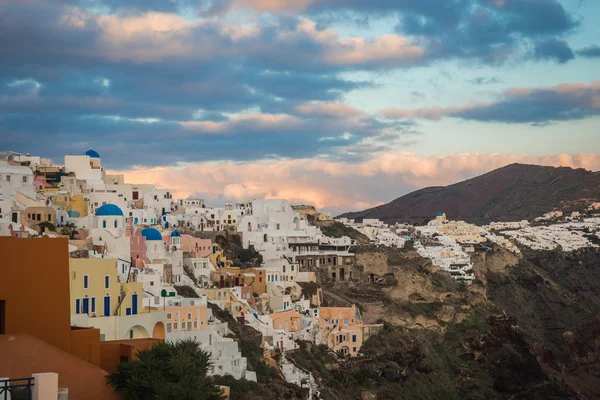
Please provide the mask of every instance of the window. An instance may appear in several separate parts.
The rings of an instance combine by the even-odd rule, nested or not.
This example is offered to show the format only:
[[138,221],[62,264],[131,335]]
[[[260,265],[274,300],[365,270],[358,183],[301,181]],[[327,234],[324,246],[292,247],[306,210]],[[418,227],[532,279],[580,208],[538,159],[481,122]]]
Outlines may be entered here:
[[94,313],[96,312],[96,297],[92,297],[91,300],[91,312]]
[[291,265],[291,270],[293,273],[294,269],[294,265]]
[[187,317],[190,321],[192,317],[191,313],[188,313],[188,317]]
[[84,289],[88,289],[89,287],[89,275],[84,275],[83,278],[83,287]]
[[167,333],[171,333],[172,329],[172,325],[171,323],[167,323]]
[[169,312],[167,315],[167,319],[171,319],[172,317],[172,316]]
[[344,321],[344,325],[348,325],[348,318],[345,318]]
[[117,220],[115,220],[114,223],[114,228],[117,228],[118,222],[117,224]]
[[100,334],[100,341],[103,342],[105,341],[105,334]]
[[178,324],[176,321],[173,326],[174,330],[177,330],[178,328]]
[[284,264],[283,269],[283,273],[286,273],[286,267]]
[[197,321],[194,321],[194,327],[195,329],[199,326],[197,326]]
[[356,347],[353,347],[353,352],[356,353]]
[[75,302],[75,312],[76,314],[80,314],[80,299],[76,299]]
[[154,281],[151,281],[150,284],[150,286],[154,286]]
[[27,176],[23,176],[22,178],[22,182],[25,183],[27,183]]
[[102,224],[103,228],[106,228],[107,226],[107,221],[105,220],[104,219]]
[[10,182],[11,178],[11,176],[10,175],[6,175],[6,181]]
[[357,339],[356,335],[353,335],[352,337],[352,341],[354,344],[357,340]]
[[189,332],[192,328],[191,329],[192,323],[193,322],[187,322],[187,329]]
[[104,278],[104,287],[105,289],[109,289],[110,287],[110,276],[106,275]]

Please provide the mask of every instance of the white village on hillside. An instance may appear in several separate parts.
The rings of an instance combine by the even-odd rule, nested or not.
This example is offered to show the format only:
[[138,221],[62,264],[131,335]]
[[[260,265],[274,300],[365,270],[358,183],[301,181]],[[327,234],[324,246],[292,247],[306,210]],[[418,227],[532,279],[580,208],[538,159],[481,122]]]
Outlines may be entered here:
[[[238,379],[256,380],[256,372],[248,369],[237,342],[230,338],[227,317],[256,329],[263,337],[261,345],[266,363],[280,369],[289,382],[316,390],[312,376],[286,359],[285,354],[296,349],[300,340],[321,344],[344,357],[361,357],[361,345],[383,326],[365,322],[358,307],[326,307],[316,283],[322,281],[375,281],[382,278],[367,265],[362,265],[355,252],[356,240],[346,236],[334,238],[326,236],[320,226],[340,223],[366,236],[370,246],[401,248],[409,246],[457,280],[468,283],[475,279],[471,257],[480,247],[501,246],[517,254],[524,248],[570,251],[599,245],[589,240],[600,232],[600,203],[590,204],[587,209],[565,215],[555,209],[533,221],[498,222],[482,226],[447,219],[443,209],[424,226],[415,226],[404,223],[388,224],[376,219],[351,220],[344,218],[334,219],[307,206],[294,206],[285,200],[249,199],[243,202],[228,202],[218,207],[210,206],[201,198],[175,199],[171,190],[146,184],[125,183],[123,176],[106,174],[100,155],[92,149],[81,155],[66,155],[62,167],[42,157],[6,152],[0,154],[0,235],[21,238],[39,238],[40,252],[49,247],[45,238],[65,237],[69,245],[55,254],[68,258],[69,284],[68,297],[71,329],[98,331],[103,357],[89,356],[89,361],[109,372],[127,355],[120,353],[111,359],[109,348],[116,345],[130,354],[154,341],[193,338],[210,353],[213,363],[210,373],[214,375],[230,375]],[[56,253],[50,248],[46,254],[49,259]],[[3,251],[21,252],[18,246]],[[30,280],[39,279],[32,272]]]

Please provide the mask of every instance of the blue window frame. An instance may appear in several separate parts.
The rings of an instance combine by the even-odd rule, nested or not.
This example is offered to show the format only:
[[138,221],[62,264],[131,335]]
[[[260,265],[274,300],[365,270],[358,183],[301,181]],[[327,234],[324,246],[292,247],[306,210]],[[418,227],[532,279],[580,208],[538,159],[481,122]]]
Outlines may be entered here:
[[138,313],[138,294],[133,294],[132,297],[132,313],[133,315],[137,315]]
[[96,299],[97,298],[93,297],[91,299],[91,312],[94,313],[96,312]]
[[106,228],[107,227],[107,223],[106,220],[103,220],[103,228]]
[[80,303],[81,303],[80,299],[76,299],[75,302],[75,312],[76,314],[80,314]]
[[89,314],[89,298],[84,298],[82,302],[83,311],[81,312],[84,314]]
[[104,316],[110,316],[110,296],[105,296],[104,299]]
[[132,311],[131,312],[131,308],[126,308],[126,315],[131,315]]

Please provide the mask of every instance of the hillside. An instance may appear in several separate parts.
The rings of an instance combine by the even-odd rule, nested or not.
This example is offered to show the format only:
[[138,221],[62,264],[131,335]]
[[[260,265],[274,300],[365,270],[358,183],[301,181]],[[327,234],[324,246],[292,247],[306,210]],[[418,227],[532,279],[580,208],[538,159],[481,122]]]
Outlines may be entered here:
[[353,219],[376,218],[389,222],[411,222],[420,223],[434,216],[439,212],[445,212],[449,219],[458,219],[473,222],[504,221],[531,219],[550,211],[555,207],[567,209],[578,202],[600,199],[600,173],[564,167],[557,168],[532,165],[512,164],[477,177],[445,187],[429,187],[408,194],[381,206],[357,212],[346,213],[340,216]]
[[331,306],[357,305],[368,323],[384,323],[384,329],[364,343],[362,357],[344,359],[322,347],[302,342],[299,350],[287,353],[287,357],[313,374],[323,400],[406,399],[525,400],[600,399],[600,317],[598,313],[600,302],[600,274],[596,272],[600,254],[590,248],[570,253],[525,250],[520,258],[499,247],[474,253],[475,270],[480,279],[467,286],[455,281],[445,272],[438,270],[411,249],[372,249],[365,252],[384,252],[388,255],[387,271],[395,277],[386,284],[367,282],[321,282],[325,301]]

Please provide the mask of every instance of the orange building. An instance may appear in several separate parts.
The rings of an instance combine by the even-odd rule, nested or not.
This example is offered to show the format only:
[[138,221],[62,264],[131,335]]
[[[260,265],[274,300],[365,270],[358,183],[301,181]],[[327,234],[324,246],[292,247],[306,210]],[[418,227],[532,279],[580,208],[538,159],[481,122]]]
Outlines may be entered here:
[[254,292],[259,294],[266,293],[266,286],[265,271],[264,269],[254,268],[242,269],[234,267],[225,267],[219,268],[213,273],[213,281],[217,286],[222,287],[247,286],[251,286],[253,291]]
[[160,341],[159,339],[142,339],[100,342],[100,329],[91,328],[71,327],[70,280],[68,250],[68,238],[21,239],[12,237],[0,237],[0,253],[3,257],[0,270],[0,376],[15,378],[27,377],[39,372],[58,372],[59,387],[68,388],[70,397],[83,400],[104,399],[120,399],[119,395],[106,385],[105,376],[107,371],[113,370],[119,362],[134,358],[136,350],[147,348]]
[[208,324],[207,309],[207,305],[195,305],[191,306],[171,306],[167,308],[167,333],[185,331],[197,331],[206,329]]
[[283,330],[287,332],[295,332],[301,330],[301,321],[302,317],[298,312],[294,311],[286,311],[270,314],[270,316],[273,322],[273,328],[276,329]]

